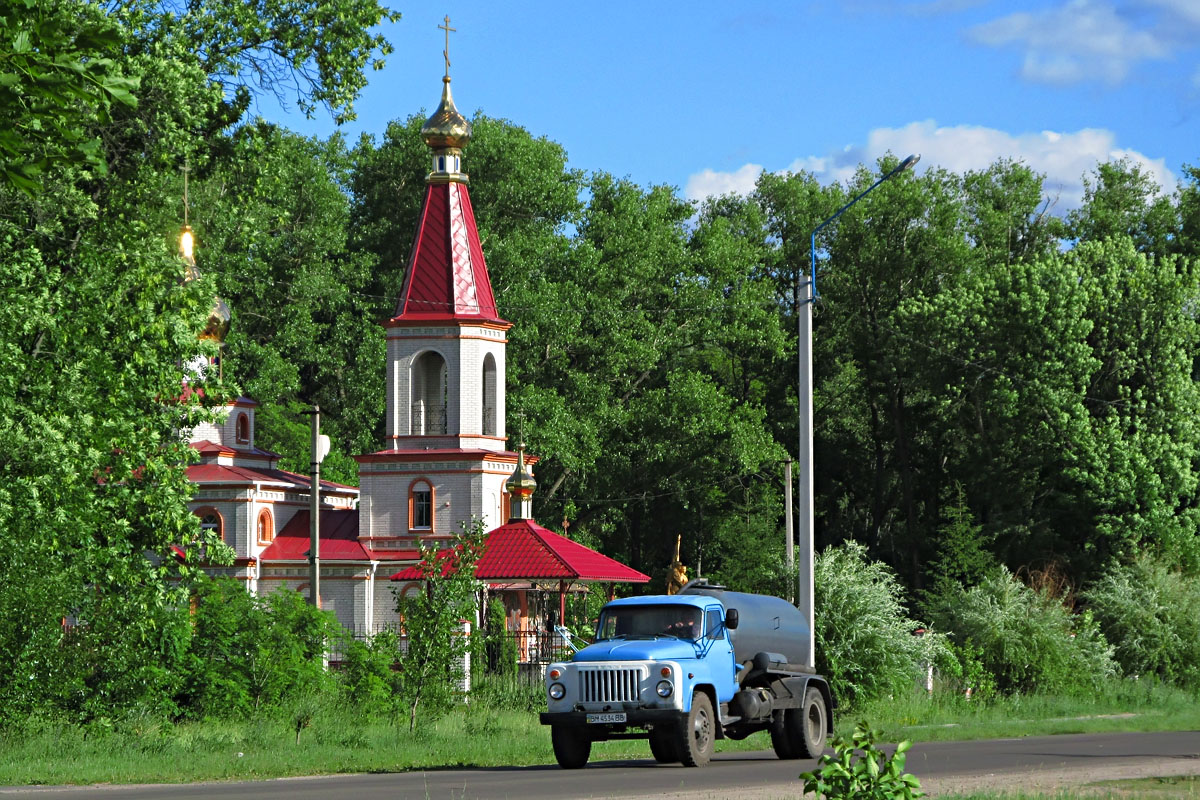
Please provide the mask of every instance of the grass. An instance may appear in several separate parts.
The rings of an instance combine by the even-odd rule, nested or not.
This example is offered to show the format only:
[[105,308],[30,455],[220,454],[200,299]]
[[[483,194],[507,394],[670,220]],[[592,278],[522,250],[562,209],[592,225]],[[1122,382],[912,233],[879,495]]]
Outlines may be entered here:
[[[371,718],[357,709],[334,703],[319,707],[309,726],[298,733],[286,711],[258,721],[210,721],[174,724],[150,718],[87,726],[33,720],[0,736],[0,785],[181,782],[479,766],[510,766],[554,763],[548,732],[537,720],[541,691],[506,687],[436,719],[422,719],[415,733],[409,733],[404,715]],[[1026,696],[985,704],[944,695],[932,700],[918,694],[847,711],[839,715],[838,728],[848,731],[857,719],[866,719],[889,740],[927,741],[1112,730],[1179,730],[1200,728],[1200,709],[1191,695],[1164,687],[1118,683],[1091,699]],[[645,741],[597,742],[591,755],[594,760],[650,758]],[[740,742],[718,741],[718,751],[769,749],[769,737],[761,732]],[[1108,717],[1125,712],[1136,716]]]
[[939,795],[940,800],[1071,800],[1075,798],[1086,798],[1093,800],[1176,800],[1182,798],[1200,798],[1200,778],[1193,776],[1179,776],[1098,782],[1052,793],[1002,792],[988,792]]
[[919,691],[907,696],[873,702],[858,709],[843,709],[838,715],[838,728],[849,731],[856,720],[865,719],[882,731],[884,740],[952,741],[1022,736],[1123,731],[1200,730],[1200,706],[1192,693],[1150,681],[1115,680],[1088,697],[1068,697],[1052,695],[1018,695],[996,698],[988,702],[969,701],[956,694],[937,694],[932,700]]

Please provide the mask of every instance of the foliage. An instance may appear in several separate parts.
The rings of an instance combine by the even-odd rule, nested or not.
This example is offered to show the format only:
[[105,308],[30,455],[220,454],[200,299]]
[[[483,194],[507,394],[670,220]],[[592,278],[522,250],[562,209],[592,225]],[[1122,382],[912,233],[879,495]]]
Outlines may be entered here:
[[919,625],[908,617],[902,601],[903,591],[894,573],[882,563],[867,559],[865,547],[856,543],[847,543],[837,548],[827,548],[816,557],[814,571],[815,589],[817,669],[828,677],[838,700],[851,706],[906,689],[922,674],[925,665],[943,657],[946,646],[944,634],[928,633],[919,637],[911,635]]
[[1127,564],[1114,563],[1081,595],[1108,641],[1113,644],[1115,657],[1125,674],[1133,676],[1152,676],[1193,688],[1200,688],[1200,580],[1194,575],[1186,575],[1146,553]]
[[42,188],[44,176],[63,167],[83,166],[103,175],[108,167],[94,123],[110,123],[113,103],[135,106],[138,78],[125,76],[119,59],[123,39],[119,28],[93,4],[15,0],[0,7],[0,172],[7,183],[31,195]]
[[182,687],[178,704],[186,715],[196,717],[246,717],[269,708],[280,708],[309,696],[329,692],[332,678],[323,665],[330,639],[336,634],[336,624],[329,613],[313,608],[298,592],[282,589],[259,599],[249,594],[241,582],[230,579],[214,579],[201,582],[196,595],[192,638],[182,664]]
[[1030,692],[1085,693],[1094,691],[1101,682],[1115,673],[1116,666],[1112,658],[1113,651],[1090,613],[1075,615],[1049,592],[1032,589],[1019,581],[1002,566],[975,586],[944,597],[940,606],[931,610],[934,622],[949,633],[960,646],[969,643],[978,649],[978,657],[988,672],[994,675],[999,689],[1006,692]]
[[503,602],[498,596],[488,603],[486,612],[485,653],[487,671],[502,677],[515,677],[517,673],[519,656],[517,643],[507,630],[507,620]]
[[475,565],[483,553],[485,534],[482,521],[463,522],[462,533],[453,547],[441,552],[424,547],[418,567],[425,586],[413,596],[397,595],[397,610],[401,615],[407,636],[407,649],[401,662],[399,693],[408,707],[410,732],[415,729],[418,707],[423,701],[431,711],[444,710],[452,700],[457,682],[462,679],[461,662],[470,645],[468,636],[462,635],[461,622],[475,617],[477,584],[474,575]]
[[982,532],[983,526],[975,524],[961,483],[954,486],[955,501],[944,508],[944,524],[937,529],[937,541],[935,557],[929,562],[928,593],[935,596],[952,591],[956,588],[977,584],[995,565],[995,558],[987,548],[988,542]]
[[924,796],[919,790],[919,779],[904,771],[907,751],[913,742],[903,741],[898,744],[893,754],[889,755],[874,744],[882,733],[870,729],[865,722],[860,722],[849,737],[838,735],[832,739],[833,755],[822,754],[818,769],[799,775],[804,782],[804,791],[829,800],[893,800],[917,798]]
[[344,651],[340,668],[339,683],[344,696],[366,712],[386,712],[394,699],[399,687],[398,663],[401,657],[400,638],[392,631],[380,631],[364,642],[346,635],[343,645]]

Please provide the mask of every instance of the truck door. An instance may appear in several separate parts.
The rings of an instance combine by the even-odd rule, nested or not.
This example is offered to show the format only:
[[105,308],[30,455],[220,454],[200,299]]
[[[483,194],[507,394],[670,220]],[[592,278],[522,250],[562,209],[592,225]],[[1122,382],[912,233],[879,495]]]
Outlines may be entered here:
[[733,649],[729,634],[724,625],[724,609],[720,606],[713,606],[705,609],[705,635],[709,644],[708,658],[712,664],[712,672],[716,687],[719,702],[728,702],[733,696],[736,690],[736,666],[734,662]]

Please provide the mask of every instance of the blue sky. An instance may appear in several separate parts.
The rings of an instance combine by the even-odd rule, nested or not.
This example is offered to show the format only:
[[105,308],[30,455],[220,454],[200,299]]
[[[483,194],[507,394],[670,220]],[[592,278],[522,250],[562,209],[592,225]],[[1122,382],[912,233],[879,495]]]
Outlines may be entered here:
[[[1200,0],[813,0],[809,2],[633,2],[561,3],[442,0],[438,5],[391,0],[404,19],[383,29],[396,50],[356,103],[359,119],[341,127],[352,140],[363,132],[379,136],[389,121],[436,108],[443,69],[443,15],[451,17],[450,57],[454,96],[460,110],[502,117],[564,145],[573,167],[611,172],[643,184],[670,184],[690,198],[751,188],[759,171],[808,170],[825,182],[845,179],[860,162],[871,162],[884,152],[922,154],[921,169],[939,165],[957,172],[983,168],[1000,157],[1021,160],[1046,176],[1047,191],[1061,211],[1079,203],[1083,174],[1110,157],[1137,160],[1168,189],[1174,187],[1184,163],[1200,165]],[[336,128],[326,115],[312,121],[263,105],[262,114],[303,133],[326,136]]]

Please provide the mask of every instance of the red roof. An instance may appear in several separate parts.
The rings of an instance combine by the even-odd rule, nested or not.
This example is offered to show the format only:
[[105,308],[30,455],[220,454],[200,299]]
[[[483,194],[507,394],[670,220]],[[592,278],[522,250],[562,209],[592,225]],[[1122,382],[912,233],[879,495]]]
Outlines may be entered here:
[[428,184],[418,229],[393,323],[471,321],[505,323],[499,318],[479,238],[466,184],[454,180]]
[[[475,575],[478,579],[491,581],[552,579],[556,580],[646,583],[651,577],[545,528],[530,520],[515,520],[488,532],[484,553],[476,565]],[[417,580],[421,577],[419,569],[413,566],[392,575],[391,580]]]
[[[357,510],[322,509],[320,513],[320,558],[324,560],[355,561],[369,561],[370,557],[358,541],[359,515]],[[311,511],[305,510],[294,515],[260,556],[260,561],[307,561],[307,554],[310,549],[310,535],[309,531]]]
[[[311,486],[309,477],[282,470],[231,466],[210,463],[189,465],[187,469],[187,477],[191,483],[216,483],[245,485],[255,483],[271,483],[301,490],[306,490]],[[321,485],[322,491],[339,493],[358,492],[358,488],[322,480]]]
[[256,447],[237,448],[216,443],[209,440],[197,440],[190,443],[191,447],[203,455],[214,456],[227,456],[231,457],[241,455],[263,458],[279,459],[279,454]]

